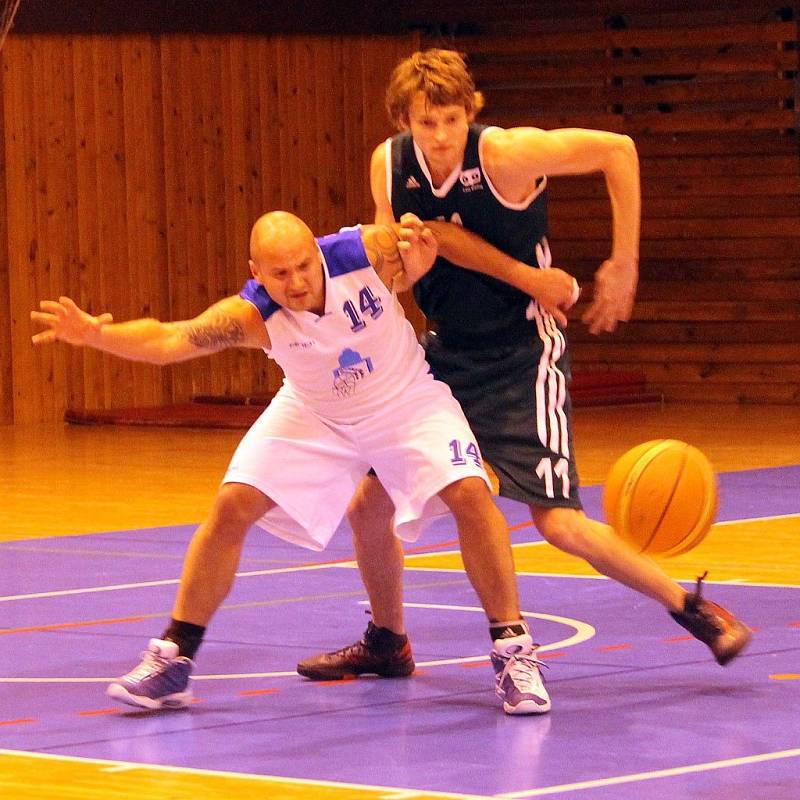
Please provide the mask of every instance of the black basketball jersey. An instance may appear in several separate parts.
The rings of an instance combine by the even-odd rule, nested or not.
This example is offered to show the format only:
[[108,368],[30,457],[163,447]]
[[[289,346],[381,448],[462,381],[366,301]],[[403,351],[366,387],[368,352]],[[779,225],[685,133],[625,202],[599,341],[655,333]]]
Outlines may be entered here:
[[[516,259],[537,268],[536,246],[547,235],[547,203],[544,177],[532,199],[520,204],[508,203],[499,196],[484,171],[479,154],[479,141],[487,126],[471,124],[469,130],[463,162],[438,190],[433,188],[428,169],[409,132],[398,134],[391,139],[391,163],[388,191],[395,218],[399,220],[403,213],[412,212],[424,220],[438,219],[459,223]],[[536,335],[535,324],[525,319],[530,297],[505,283],[484,275],[460,268],[440,256],[433,269],[414,286],[415,299],[427,318],[435,323],[444,340],[469,346],[509,343]]]

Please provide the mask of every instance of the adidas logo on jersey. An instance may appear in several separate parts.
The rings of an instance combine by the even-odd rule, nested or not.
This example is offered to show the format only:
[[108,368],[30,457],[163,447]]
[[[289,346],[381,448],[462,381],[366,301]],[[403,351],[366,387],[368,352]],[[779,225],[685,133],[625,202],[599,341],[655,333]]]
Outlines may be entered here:
[[415,176],[411,175],[407,180],[405,184],[405,189],[420,189],[421,187],[418,181]]

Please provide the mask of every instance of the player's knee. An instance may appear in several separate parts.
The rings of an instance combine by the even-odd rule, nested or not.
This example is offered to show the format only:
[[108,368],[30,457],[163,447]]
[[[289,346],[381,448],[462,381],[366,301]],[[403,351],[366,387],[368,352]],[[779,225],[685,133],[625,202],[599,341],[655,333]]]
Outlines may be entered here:
[[582,556],[591,549],[591,531],[582,512],[574,509],[564,508],[540,509],[534,513],[534,521],[540,533],[547,542],[565,552],[575,555]]
[[372,530],[378,525],[385,527],[389,526],[394,512],[394,507],[390,498],[377,479],[370,475],[358,487],[351,500],[347,510],[347,518],[356,538],[365,535],[371,535]]
[[214,503],[211,518],[215,534],[220,537],[233,540],[244,537],[252,525],[275,504],[261,492],[253,487],[244,484],[226,483],[220,488]]
[[439,493],[441,498],[457,518],[461,513],[476,514],[486,513],[487,504],[492,505],[491,495],[485,482],[477,477],[467,477],[454,482],[446,487]]

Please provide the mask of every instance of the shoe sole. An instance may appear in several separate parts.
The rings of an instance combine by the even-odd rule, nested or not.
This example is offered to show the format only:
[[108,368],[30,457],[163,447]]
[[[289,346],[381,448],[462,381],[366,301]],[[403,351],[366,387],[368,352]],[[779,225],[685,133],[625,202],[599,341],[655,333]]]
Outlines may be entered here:
[[314,681],[329,680],[344,680],[357,678],[361,675],[375,675],[382,678],[399,678],[408,677],[412,675],[415,669],[415,665],[413,662],[409,665],[396,670],[379,672],[366,670],[360,671],[339,671],[335,672],[319,670],[298,665],[296,670],[299,675]]
[[539,715],[547,713],[551,710],[551,704],[549,701],[544,705],[540,705],[534,701],[523,701],[516,706],[512,706],[504,701],[503,708],[506,714],[511,715]]
[[110,684],[106,691],[107,696],[114,700],[130,706],[151,710],[166,709],[179,709],[187,707],[191,701],[193,696],[191,690],[184,692],[171,694],[163,698],[156,699],[144,696],[133,695],[123,686],[119,684]]

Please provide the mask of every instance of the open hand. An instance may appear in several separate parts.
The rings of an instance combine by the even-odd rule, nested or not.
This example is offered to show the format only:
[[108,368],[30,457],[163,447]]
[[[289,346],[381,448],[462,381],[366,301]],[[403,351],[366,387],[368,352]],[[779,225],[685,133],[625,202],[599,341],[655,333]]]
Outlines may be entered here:
[[39,303],[40,311],[32,311],[30,315],[32,321],[45,326],[44,330],[32,336],[32,342],[37,345],[59,341],[63,341],[76,346],[90,345],[95,342],[101,327],[114,321],[110,313],[93,316],[82,310],[69,297],[61,296],[58,301],[44,300]]
[[627,321],[631,318],[638,278],[638,270],[636,265],[627,265],[607,259],[595,273],[593,298],[592,303],[582,316],[582,321],[587,324],[592,335],[614,331],[619,321]]

